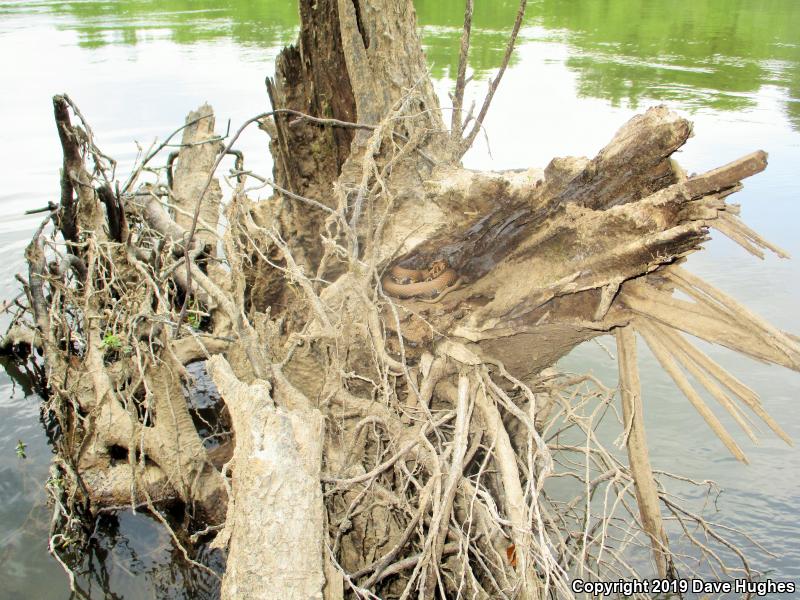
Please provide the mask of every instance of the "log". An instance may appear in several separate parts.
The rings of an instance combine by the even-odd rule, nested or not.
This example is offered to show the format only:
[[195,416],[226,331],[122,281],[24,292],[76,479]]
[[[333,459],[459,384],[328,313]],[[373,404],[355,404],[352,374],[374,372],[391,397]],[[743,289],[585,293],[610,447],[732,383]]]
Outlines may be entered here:
[[[453,214],[437,233],[406,251],[394,263],[410,269],[423,269],[437,261],[445,261],[459,276],[460,286],[432,305],[415,298],[394,300],[405,309],[400,327],[405,338],[416,344],[429,343],[443,333],[474,342],[522,376],[546,368],[578,344],[626,323],[629,316],[619,309],[623,306],[640,311],[638,278],[660,271],[698,249],[708,237],[708,228],[727,214],[725,198],[740,187],[740,179],[762,171],[766,165],[766,153],[756,151],[723,167],[687,179],[668,159],[692,133],[689,123],[661,106],[631,120],[593,160],[555,159],[542,174],[522,183],[509,177],[449,170],[436,185],[429,185],[425,201],[440,208],[432,214]],[[716,342],[739,337],[741,331],[725,333],[725,325],[712,325],[720,313],[664,297],[664,302],[696,315],[698,322],[709,323],[702,330]],[[753,346],[758,356],[796,369],[796,362],[774,350]]]
[[214,541],[218,547],[228,547],[228,565],[222,585],[222,598],[263,600],[291,598],[321,599],[325,581],[323,554],[324,514],[320,482],[323,434],[323,417],[318,411],[300,407],[290,410],[276,406],[267,383],[259,380],[247,385],[237,379],[227,361],[219,355],[208,360],[207,367],[228,408],[237,439],[231,466],[233,472],[231,491],[234,500],[229,506],[225,529]]

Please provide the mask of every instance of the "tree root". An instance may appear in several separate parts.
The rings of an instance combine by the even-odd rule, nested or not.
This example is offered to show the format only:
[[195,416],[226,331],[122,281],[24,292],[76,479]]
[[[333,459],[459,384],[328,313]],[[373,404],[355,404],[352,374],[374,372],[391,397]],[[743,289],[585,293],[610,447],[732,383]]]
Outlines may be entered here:
[[[270,181],[246,170],[239,155],[222,234],[218,230],[221,190],[214,173],[243,128],[222,148],[211,127],[210,107],[188,117],[173,188],[159,178],[136,185],[157,153],[148,151],[119,194],[112,192],[113,163],[98,150],[91,131],[74,105],[57,96],[56,116],[65,156],[62,207],[47,216],[27,249],[26,304],[16,303],[11,342],[42,348],[48,404],[61,429],[52,550],[83,513],[126,504],[155,513],[191,561],[192,548],[162,513],[164,506],[183,506],[196,537],[218,531],[214,544],[229,551],[222,597],[323,597],[397,598],[434,597],[524,598],[573,597],[569,582],[575,577],[602,579],[644,577],[653,572],[636,554],[650,548],[659,576],[686,576],[704,569],[754,574],[744,554],[729,537],[741,534],[713,526],[698,512],[677,505],[669,487],[692,483],[650,468],[632,330],[640,331],[666,370],[737,459],[746,456],[683,375],[684,368],[730,412],[748,436],[755,435],[737,397],[786,441],[787,435],[762,407],[756,395],[681,337],[679,329],[791,369],[800,366],[798,342],[675,265],[705,237],[705,222],[720,221],[727,233],[755,248],[774,248],[726,214],[724,199],[742,178],[765,167],[761,152],[689,180],[665,166],[664,157],[684,143],[690,125],[660,108],[634,120],[592,161],[555,161],[537,184],[515,190],[501,177],[468,177],[436,174],[457,184],[430,205],[444,226],[448,203],[482,189],[506,193],[483,232],[512,228],[504,219],[515,205],[527,236],[513,252],[469,235],[436,250],[462,256],[463,283],[439,303],[393,300],[381,287],[382,273],[410,244],[417,225],[405,213],[423,178],[436,176],[421,154],[433,152],[428,90],[412,85],[377,122],[364,124],[309,118],[303,126],[349,128],[357,154],[343,162],[341,180],[325,198],[310,198],[277,184],[273,199],[257,204],[246,195],[247,180]],[[619,327],[622,415],[613,404],[614,392],[588,376],[570,377],[544,368],[573,345]],[[202,359],[231,417],[233,456],[218,462],[211,454],[215,424],[202,421],[183,391],[187,364]],[[595,435],[599,422],[616,416],[631,466],[623,464]],[[309,252],[305,236],[290,237],[298,204],[316,209],[319,247]],[[611,168],[632,159],[636,165],[636,186],[628,186]],[[491,273],[477,269],[481,251],[507,253]],[[405,256],[412,263],[430,263],[432,237]],[[536,280],[512,276],[516,260],[540,266]],[[697,548],[693,557],[672,551],[669,546],[681,533]],[[264,311],[258,297],[261,284],[271,286],[271,305]],[[621,243],[593,237],[612,226]],[[558,249],[565,264],[547,258],[546,248]],[[673,288],[687,293],[694,302],[672,298]],[[647,153],[637,153],[636,136],[647,140]]]

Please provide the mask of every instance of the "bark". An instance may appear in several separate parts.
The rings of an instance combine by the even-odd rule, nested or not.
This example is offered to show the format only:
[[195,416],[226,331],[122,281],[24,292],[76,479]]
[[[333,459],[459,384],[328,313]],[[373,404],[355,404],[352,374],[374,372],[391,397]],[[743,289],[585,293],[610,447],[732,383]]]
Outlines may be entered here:
[[228,564],[222,590],[223,597],[244,599],[321,598],[324,581],[322,531],[325,524],[320,483],[323,419],[319,411],[311,409],[308,403],[288,409],[292,402],[281,401],[279,394],[273,402],[267,382],[257,381],[248,386],[239,381],[224,358],[217,356],[208,361],[208,368],[229,409],[238,441],[230,466],[233,472],[231,493],[235,501],[229,504],[226,527],[214,543],[221,547],[228,546]]
[[[412,5],[404,0],[374,1],[326,0],[319,2],[301,0],[300,5],[301,29],[297,45],[284,50],[277,59],[275,77],[266,81],[273,109],[292,109],[312,116],[377,126],[404,98],[407,104],[403,113],[420,113],[411,123],[403,122],[392,135],[401,144],[411,131],[423,131],[416,143],[429,158],[421,165],[416,155],[392,168],[392,183],[405,189],[421,185],[430,171],[430,161],[452,155],[417,33],[415,12]],[[293,116],[277,115],[263,126],[272,136],[270,148],[275,161],[274,180],[290,192],[313,199],[331,208],[363,201],[363,177],[372,175],[361,160],[372,136],[369,130],[353,130],[310,123]],[[278,194],[280,207],[276,215],[264,206],[254,208],[265,223],[280,222],[285,239],[290,240],[293,256],[305,270],[330,277],[341,274],[341,266],[323,261],[319,238],[325,231],[326,213],[307,209],[307,205],[290,200],[286,194]],[[266,266],[250,281],[252,305],[260,309],[286,302],[285,290],[272,269]],[[412,208],[406,207],[404,216],[394,216],[418,222]],[[408,99],[409,90],[413,90],[413,99]]]

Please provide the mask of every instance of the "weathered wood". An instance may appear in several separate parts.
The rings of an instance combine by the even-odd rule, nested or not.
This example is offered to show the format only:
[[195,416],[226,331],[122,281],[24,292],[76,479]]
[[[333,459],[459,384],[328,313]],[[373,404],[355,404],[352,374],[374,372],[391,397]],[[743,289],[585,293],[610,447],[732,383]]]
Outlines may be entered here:
[[60,177],[61,186],[59,227],[65,240],[76,243],[78,233],[76,199],[74,195],[74,187],[71,174],[80,172],[83,164],[78,143],[72,125],[67,102],[61,95],[53,98],[54,113],[57,130],[62,149],[63,160]]
[[[766,154],[758,151],[718,169],[689,178],[671,163],[669,155],[680,147],[692,132],[689,123],[660,106],[630,121],[593,160],[556,159],[540,174],[533,173],[526,179],[447,170],[436,185],[429,185],[424,201],[451,217],[444,221],[439,233],[431,236],[394,262],[408,268],[423,269],[437,260],[445,260],[460,278],[460,286],[431,307],[413,299],[401,302],[410,309],[401,325],[404,336],[418,343],[436,338],[438,331],[475,342],[521,374],[546,367],[580,343],[626,322],[627,316],[612,308],[621,290],[631,288],[623,283],[659,270],[699,248],[708,235],[708,227],[726,213],[725,197],[739,188],[739,179],[757,173],[766,166]],[[709,324],[719,318],[719,311],[683,303],[683,308]],[[777,359],[776,353],[765,350],[761,356]]]
[[[747,435],[753,443],[759,442],[739,407],[735,405],[729,396],[685,353],[673,348],[672,354],[679,364],[701,385],[708,391],[711,395],[732,417]],[[672,336],[680,335],[668,328],[654,323],[652,325],[658,333],[662,335],[662,340],[674,341]]]
[[[325,581],[323,559],[324,514],[320,481],[324,424],[322,416],[318,411],[302,407],[287,409],[275,405],[267,383],[259,380],[247,385],[239,381],[224,358],[216,356],[208,360],[208,369],[228,408],[237,439],[231,467],[233,471],[231,490],[235,502],[230,503],[225,530],[216,537],[215,545],[228,548],[227,567],[222,587],[222,598],[233,599],[283,600],[287,598],[321,599]],[[283,403],[292,405],[292,398],[287,398]]]
[[687,341],[684,337],[674,330],[667,327],[658,326],[659,331],[663,333],[675,346],[685,353],[687,357],[717,380],[735,395],[769,426],[776,435],[789,445],[793,445],[791,438],[765,410],[757,394],[701,351]]
[[476,394],[475,398],[476,406],[486,425],[486,432],[492,446],[496,448],[498,455],[498,467],[506,513],[511,523],[511,539],[516,550],[516,569],[522,585],[521,598],[528,600],[535,600],[541,597],[541,589],[535,567],[534,559],[528,551],[529,539],[532,534],[531,525],[533,518],[525,501],[525,494],[523,490],[517,465],[517,457],[505,428],[502,423],[502,417],[492,398],[483,391]]
[[657,320],[668,326],[727,347],[761,361],[779,364],[794,370],[800,369],[800,352],[795,342],[791,347],[784,345],[779,347],[765,340],[757,323],[743,317],[735,321],[717,318],[713,312],[702,310],[699,305],[673,297],[671,293],[641,282],[631,282],[624,285],[620,298],[620,302],[635,312]]
[[206,226],[198,231],[195,236],[204,246],[215,248],[217,238],[216,231],[220,213],[220,203],[222,194],[218,180],[213,179],[208,190],[200,197],[206,184],[206,180],[196,174],[209,172],[223,148],[223,144],[214,131],[215,119],[212,107],[206,104],[188,114],[186,118],[187,127],[183,130],[182,145],[177,157],[177,165],[174,169],[172,188],[172,215],[176,224],[183,230],[190,230],[196,205],[200,202],[199,217]]
[[653,556],[659,576],[663,578],[672,573],[672,567],[669,552],[668,539],[664,529],[658,494],[649,458],[649,453],[644,425],[643,406],[636,352],[636,339],[633,327],[627,326],[616,329],[619,375],[628,460],[636,491],[637,502],[644,530],[650,536]]
[[735,458],[745,464],[749,462],[743,451],[710,409],[702,398],[694,389],[688,379],[678,366],[668,349],[646,322],[640,321],[635,324],[636,329],[641,332],[651,350],[663,368],[670,376],[681,391],[687,398],[698,412]]

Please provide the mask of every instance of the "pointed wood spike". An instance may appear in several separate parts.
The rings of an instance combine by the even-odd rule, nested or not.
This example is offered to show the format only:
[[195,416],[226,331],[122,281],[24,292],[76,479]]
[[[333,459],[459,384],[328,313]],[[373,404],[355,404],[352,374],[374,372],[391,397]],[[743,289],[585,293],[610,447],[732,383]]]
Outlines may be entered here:
[[643,407],[636,351],[636,341],[633,327],[627,326],[616,330],[620,387],[625,427],[628,432],[626,444],[630,468],[634,483],[643,528],[650,537],[653,555],[660,577],[665,578],[671,569],[668,548],[668,539],[664,529],[657,490],[649,458],[643,414]]
[[737,216],[729,211],[720,212],[719,219],[724,222],[732,229],[738,232],[751,240],[755,244],[771,251],[781,258],[787,259],[791,258],[789,253],[760,236],[757,232],[748,226]]
[[679,332],[665,326],[663,330],[672,332],[671,340],[697,364],[699,365],[735,395],[769,426],[771,430],[787,444],[793,446],[793,440],[769,414],[762,406],[760,399],[756,393],[683,337]]
[[768,364],[774,363],[796,370],[800,370],[800,360],[764,340],[760,330],[743,319],[732,322],[725,318],[726,310],[712,311],[710,307],[672,297],[671,292],[666,292],[648,283],[638,281],[626,283],[619,297],[623,303],[637,313],[661,322],[666,325],[686,332],[708,341],[719,344]]
[[744,156],[723,166],[691,178],[683,184],[688,193],[693,197],[703,196],[713,192],[723,190],[736,184],[743,179],[763,171],[767,165],[767,153],[760,150]]
[[733,438],[699,395],[676,363],[674,357],[667,347],[658,339],[658,335],[645,319],[637,319],[634,324],[636,330],[640,332],[655,356],[664,369],[670,376],[680,390],[736,459],[744,463],[749,464],[747,457]]
[[752,311],[728,295],[708,283],[701,278],[680,267],[675,267],[666,271],[667,277],[682,287],[693,287],[714,300],[733,316],[736,322],[744,321],[760,333],[765,342],[773,346],[778,350],[785,354],[788,359],[794,361],[796,365],[800,366],[800,344],[790,338],[786,334]]
[[[678,361],[694,378],[699,383],[707,390],[734,419],[739,425],[745,433],[754,443],[758,443],[758,439],[755,435],[752,429],[746,421],[741,410],[709,376],[676,345],[676,351],[672,354]],[[673,332],[663,325],[653,323],[653,326],[663,337],[673,342],[672,336]]]

